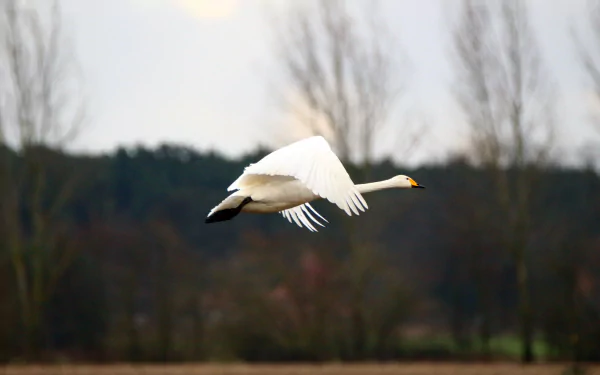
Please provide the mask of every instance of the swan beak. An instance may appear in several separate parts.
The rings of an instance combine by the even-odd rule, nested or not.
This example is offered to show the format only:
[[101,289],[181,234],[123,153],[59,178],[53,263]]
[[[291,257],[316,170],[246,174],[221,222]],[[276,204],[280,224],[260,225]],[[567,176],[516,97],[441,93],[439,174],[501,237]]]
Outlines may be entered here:
[[421,185],[420,185],[415,181],[413,179],[409,179],[412,186],[410,187],[415,188],[420,188],[424,189],[425,187]]

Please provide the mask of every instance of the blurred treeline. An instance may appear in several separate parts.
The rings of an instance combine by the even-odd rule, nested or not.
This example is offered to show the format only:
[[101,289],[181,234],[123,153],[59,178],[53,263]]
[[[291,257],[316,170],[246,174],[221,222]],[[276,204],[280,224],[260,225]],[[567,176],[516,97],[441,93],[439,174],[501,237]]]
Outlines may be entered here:
[[[4,361],[27,357],[47,359],[66,358],[106,361],[254,360],[351,360],[421,358],[493,358],[502,356],[493,342],[518,334],[516,271],[504,241],[506,224],[494,197],[490,174],[457,157],[444,164],[410,169],[385,161],[373,165],[370,179],[384,179],[400,173],[409,175],[428,188],[414,191],[386,191],[366,195],[370,209],[360,216],[349,217],[327,202],[315,202],[315,208],[331,222],[315,234],[288,222],[282,216],[243,214],[228,222],[204,225],[205,214],[228,194],[225,189],[247,164],[266,153],[262,150],[236,161],[174,145],[165,145],[155,149],[122,149],[104,156],[76,156],[41,148],[28,149],[24,157],[5,150],[4,182],[22,174],[19,193],[1,195],[4,211],[0,241],[0,357]],[[578,170],[554,167],[543,170],[533,190],[527,250],[535,339],[544,349],[545,359],[600,360],[600,178],[591,168]],[[362,182],[353,166],[347,166],[356,183]]]

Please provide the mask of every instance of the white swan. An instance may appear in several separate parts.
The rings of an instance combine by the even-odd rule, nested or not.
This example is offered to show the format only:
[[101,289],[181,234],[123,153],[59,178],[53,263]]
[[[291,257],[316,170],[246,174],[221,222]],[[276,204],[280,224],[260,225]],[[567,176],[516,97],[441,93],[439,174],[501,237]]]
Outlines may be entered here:
[[299,227],[305,226],[312,231],[316,231],[310,220],[319,225],[324,226],[311,213],[326,221],[322,216],[317,213],[309,203],[314,200],[323,198],[335,204],[350,216],[368,208],[367,204],[361,194],[391,188],[425,188],[409,177],[401,175],[382,181],[355,185],[345,169],[324,138],[320,136],[313,136],[288,145],[269,154],[259,161],[246,167],[242,175],[228,187],[228,191],[237,190],[210,211],[205,222],[210,223],[229,220],[241,212],[258,213],[280,213],[291,222],[294,221]]

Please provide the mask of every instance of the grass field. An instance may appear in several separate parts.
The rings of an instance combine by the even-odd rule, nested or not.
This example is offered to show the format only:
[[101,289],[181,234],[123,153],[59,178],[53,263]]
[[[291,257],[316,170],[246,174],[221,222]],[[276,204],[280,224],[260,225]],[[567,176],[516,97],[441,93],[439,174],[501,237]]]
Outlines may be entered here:
[[[19,366],[0,367],[0,374],[5,375],[99,375],[226,375],[306,375],[310,374],[321,375],[357,375],[361,374],[370,375],[382,374],[389,375],[393,374],[402,375],[551,375],[572,374],[565,371],[567,366],[563,364],[521,366],[517,364],[456,364],[438,363],[434,364],[422,363],[408,364],[337,364],[315,365],[245,365],[241,364],[227,365],[206,364],[198,365],[169,365],[165,366],[157,365],[109,365]],[[600,365],[587,366],[587,372],[578,374],[593,375],[600,375]]]

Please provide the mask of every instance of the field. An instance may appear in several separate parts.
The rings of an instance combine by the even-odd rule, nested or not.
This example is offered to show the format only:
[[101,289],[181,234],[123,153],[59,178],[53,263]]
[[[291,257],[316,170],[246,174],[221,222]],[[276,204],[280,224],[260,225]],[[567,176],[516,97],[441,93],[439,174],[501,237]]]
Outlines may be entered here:
[[[242,364],[226,365],[207,364],[197,365],[129,365],[125,364],[115,365],[15,366],[0,368],[0,374],[5,375],[81,375],[207,375],[306,375],[310,374],[321,375],[374,375],[378,374],[387,375],[521,375],[548,375],[575,374],[571,372],[566,372],[567,366],[563,364],[521,366],[517,364],[448,364],[408,363],[406,364],[336,364],[314,365],[246,365]],[[586,372],[578,374],[595,375],[600,375],[600,365],[587,366]]]

